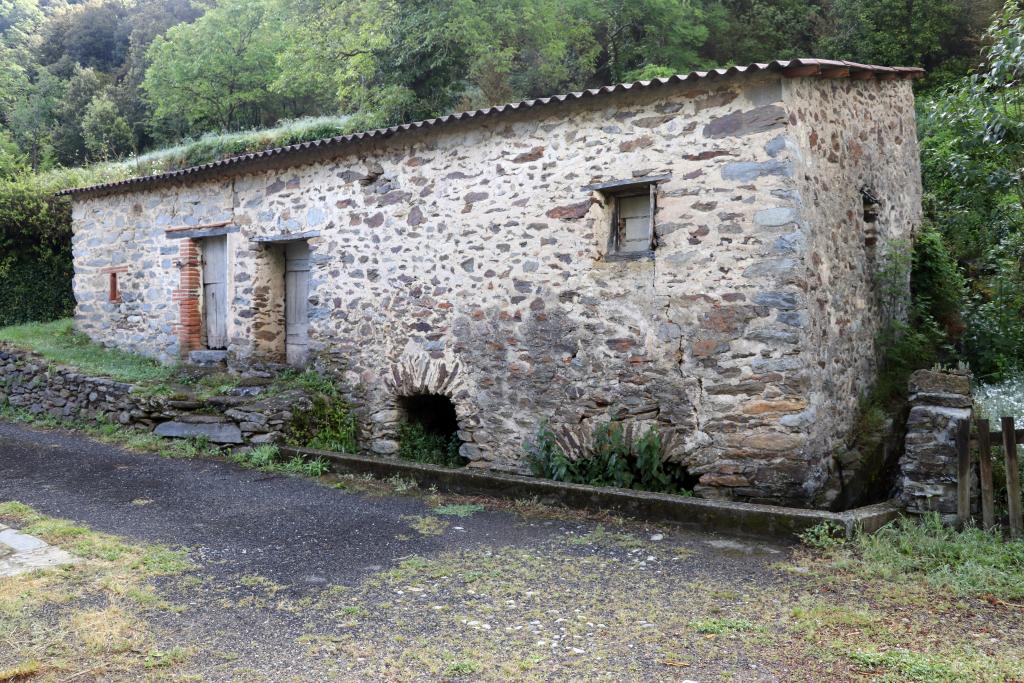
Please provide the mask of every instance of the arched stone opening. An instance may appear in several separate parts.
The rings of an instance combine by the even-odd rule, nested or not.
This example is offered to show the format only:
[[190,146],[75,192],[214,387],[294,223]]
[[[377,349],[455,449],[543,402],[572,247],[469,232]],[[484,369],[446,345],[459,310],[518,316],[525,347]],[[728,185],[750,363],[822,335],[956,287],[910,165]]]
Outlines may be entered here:
[[467,465],[468,461],[461,453],[463,442],[459,434],[459,423],[455,405],[449,396],[432,393],[418,393],[398,397],[399,427],[399,456],[411,460],[454,467]]
[[458,418],[454,404],[449,397],[437,394],[417,394],[399,397],[398,402],[400,417],[403,423],[410,424],[418,424],[427,433],[443,437],[457,436],[458,428]]

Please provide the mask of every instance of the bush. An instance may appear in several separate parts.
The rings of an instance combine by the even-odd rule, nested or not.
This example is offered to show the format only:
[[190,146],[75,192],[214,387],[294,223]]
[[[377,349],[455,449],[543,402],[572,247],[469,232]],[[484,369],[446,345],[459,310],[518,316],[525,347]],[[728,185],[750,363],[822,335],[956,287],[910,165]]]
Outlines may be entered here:
[[349,405],[335,396],[321,393],[314,396],[310,409],[295,411],[286,436],[287,442],[292,445],[316,449],[348,453],[355,453],[358,449],[358,422]]
[[74,300],[71,285],[73,269],[71,254],[71,219],[69,201],[52,197],[36,179],[0,181],[0,326],[32,321],[46,321],[68,316],[74,310]]
[[467,460],[459,454],[461,443],[457,435],[453,434],[447,436],[428,432],[423,426],[417,423],[410,423],[399,426],[399,457],[406,460],[448,467],[460,467],[465,465]]
[[558,445],[552,432],[544,425],[539,428],[535,439],[525,445],[527,459],[534,476],[566,482],[602,486],[610,486],[665,493],[687,494],[687,472],[680,466],[668,466],[662,458],[660,437],[653,427],[631,443],[627,442],[622,423],[606,422],[595,426],[592,452],[586,457],[571,460]]

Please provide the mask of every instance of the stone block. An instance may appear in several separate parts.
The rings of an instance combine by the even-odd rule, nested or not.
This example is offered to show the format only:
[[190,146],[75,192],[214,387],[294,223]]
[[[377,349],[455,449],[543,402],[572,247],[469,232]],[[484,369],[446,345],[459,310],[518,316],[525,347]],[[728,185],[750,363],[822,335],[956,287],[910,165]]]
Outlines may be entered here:
[[239,426],[233,423],[219,422],[212,422],[193,423],[177,421],[160,423],[153,432],[158,436],[174,438],[183,438],[202,437],[213,443],[232,444],[238,444],[243,442]]
[[909,382],[909,390],[911,394],[925,393],[930,394],[951,394],[970,395],[970,375],[965,373],[940,371],[925,369],[914,371]]

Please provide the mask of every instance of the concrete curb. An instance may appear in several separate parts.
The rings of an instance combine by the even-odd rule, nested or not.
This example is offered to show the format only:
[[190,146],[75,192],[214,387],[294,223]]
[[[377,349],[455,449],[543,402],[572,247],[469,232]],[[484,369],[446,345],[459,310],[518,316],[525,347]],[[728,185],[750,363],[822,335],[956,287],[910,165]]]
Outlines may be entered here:
[[531,477],[463,469],[454,469],[384,457],[370,457],[301,448],[281,447],[282,454],[290,456],[322,457],[331,461],[336,471],[385,477],[400,476],[413,479],[422,487],[436,486],[442,492],[519,499],[536,498],[542,502],[560,504],[572,508],[592,510],[609,510],[650,521],[671,522],[705,531],[793,540],[800,532],[824,522],[834,523],[849,536],[858,528],[870,533],[899,516],[900,508],[894,501],[890,501],[837,513],[826,511],[686,497],[616,488],[563,483]]

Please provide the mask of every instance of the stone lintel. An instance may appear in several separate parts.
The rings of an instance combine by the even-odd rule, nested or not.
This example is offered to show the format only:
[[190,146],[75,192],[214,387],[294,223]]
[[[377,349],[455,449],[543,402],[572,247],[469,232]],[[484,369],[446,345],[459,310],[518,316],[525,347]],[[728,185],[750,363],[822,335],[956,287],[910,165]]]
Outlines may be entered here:
[[175,229],[166,231],[165,235],[167,239],[181,239],[185,238],[194,239],[198,239],[222,236],[233,233],[239,232],[240,228],[236,225],[225,225],[223,226],[210,227],[198,226],[193,229]]
[[633,189],[653,184],[659,184],[671,180],[672,174],[662,174],[664,175],[647,176],[603,182],[588,185],[581,188],[585,191],[606,191],[611,190],[616,191]]
[[313,230],[300,233],[294,233],[278,235],[260,236],[251,238],[250,242],[261,243],[282,243],[298,241],[302,241],[318,237],[321,235],[320,230]]

